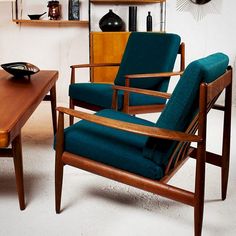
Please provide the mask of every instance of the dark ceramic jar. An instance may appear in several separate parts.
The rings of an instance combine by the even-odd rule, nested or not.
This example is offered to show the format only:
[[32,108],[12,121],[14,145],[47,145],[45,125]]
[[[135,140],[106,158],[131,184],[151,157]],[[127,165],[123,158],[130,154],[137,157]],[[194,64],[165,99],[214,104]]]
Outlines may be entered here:
[[49,8],[48,13],[48,17],[49,15],[50,20],[56,20],[60,19],[60,8],[59,1],[48,1],[48,3],[47,7]]
[[101,30],[105,32],[114,31],[123,31],[125,27],[125,25],[122,19],[117,15],[110,9],[109,12],[102,17],[99,22],[99,26]]
[[205,4],[211,1],[212,0],[191,0],[193,3],[201,5]]

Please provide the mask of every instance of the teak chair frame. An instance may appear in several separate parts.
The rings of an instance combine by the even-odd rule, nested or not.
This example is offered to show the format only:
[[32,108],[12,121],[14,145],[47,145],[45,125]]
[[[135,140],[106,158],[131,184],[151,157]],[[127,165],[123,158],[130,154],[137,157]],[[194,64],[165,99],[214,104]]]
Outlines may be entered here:
[[[180,54],[180,71],[178,72],[171,72],[151,74],[145,74],[149,76],[139,75],[127,75],[125,79],[125,85],[126,87],[130,87],[130,80],[136,78],[144,78],[148,79],[151,75],[152,77],[150,78],[164,77],[168,77],[182,74],[185,68],[185,45],[182,41],[179,48],[178,54]],[[137,114],[146,113],[157,112],[162,111],[165,106],[164,104],[150,105],[134,106],[130,106],[129,103],[129,93],[125,93],[123,111],[130,114]],[[100,63],[98,64],[88,64],[72,65],[70,66],[71,70],[71,79],[70,84],[74,84],[76,80],[76,69],[88,68],[101,67],[109,67],[120,66],[120,63]],[[104,109],[104,107],[99,106],[95,105],[82,101],[80,101],[70,98],[69,106],[71,110],[72,109],[76,106],[88,109],[94,111],[98,111]],[[70,116],[70,125],[74,124],[73,123],[73,116]],[[149,90],[147,91],[151,91],[153,90]]]
[[[157,194],[188,205],[194,207],[194,228],[195,236],[201,235],[203,218],[205,179],[205,166],[207,162],[221,168],[221,184],[222,200],[226,199],[229,170],[230,142],[231,122],[232,88],[232,68],[228,67],[227,71],[215,81],[208,84],[203,82],[200,86],[199,112],[185,132],[180,132],[134,124],[115,120],[61,107],[57,108],[59,112],[59,117],[56,150],[55,177],[55,190],[56,212],[60,213],[62,187],[63,175],[63,169],[64,165],[70,165],[96,174],[123,183]],[[166,168],[165,175],[161,180],[157,181],[133,174],[80,156],[64,151],[64,113],[72,116],[102,125],[114,128],[148,136],[170,140],[175,140],[179,142]],[[206,151],[206,143],[207,113],[211,108],[220,110],[224,112],[224,118],[222,151],[221,155]],[[195,187],[194,192],[189,191],[167,184],[170,179],[184,163],[189,157],[196,158]],[[225,89],[225,103],[223,106],[215,105],[216,100]],[[190,146],[190,142],[197,142],[196,148]],[[159,93],[160,97],[163,97],[163,93]]]

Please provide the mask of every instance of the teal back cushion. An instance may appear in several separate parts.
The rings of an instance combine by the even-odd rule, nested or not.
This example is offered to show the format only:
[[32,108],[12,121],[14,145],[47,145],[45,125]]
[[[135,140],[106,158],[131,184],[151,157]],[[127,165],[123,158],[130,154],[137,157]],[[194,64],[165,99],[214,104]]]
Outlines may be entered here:
[[[185,131],[198,111],[199,94],[199,90],[201,82],[205,82],[208,83],[213,81],[223,74],[226,70],[228,65],[229,60],[228,56],[222,53],[216,53],[204,58],[200,59],[193,62],[187,67],[184,73],[180,79],[174,90],[172,95],[165,108],[159,118],[156,124],[157,127],[171,130],[180,131]],[[147,141],[143,151],[144,156],[152,160],[159,165],[166,166],[168,162],[170,156],[177,143],[177,142],[158,139],[150,138]]]
[[[132,32],[128,40],[126,48],[122,59],[121,64],[114,83],[117,85],[125,86],[125,75],[134,74],[150,73],[165,72],[172,72],[174,65],[178,52],[181,40],[179,36],[175,34],[150,32]],[[159,78],[151,79],[131,79],[131,86],[139,88],[156,90],[167,91],[169,79]]]

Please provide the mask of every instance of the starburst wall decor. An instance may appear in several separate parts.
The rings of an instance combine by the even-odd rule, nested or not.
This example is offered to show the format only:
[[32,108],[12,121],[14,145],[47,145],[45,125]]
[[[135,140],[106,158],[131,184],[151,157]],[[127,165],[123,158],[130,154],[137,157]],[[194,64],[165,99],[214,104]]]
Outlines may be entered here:
[[202,19],[208,14],[217,14],[220,12],[220,8],[222,0],[177,0],[177,10],[182,11],[186,11],[190,12],[197,21],[201,20]]

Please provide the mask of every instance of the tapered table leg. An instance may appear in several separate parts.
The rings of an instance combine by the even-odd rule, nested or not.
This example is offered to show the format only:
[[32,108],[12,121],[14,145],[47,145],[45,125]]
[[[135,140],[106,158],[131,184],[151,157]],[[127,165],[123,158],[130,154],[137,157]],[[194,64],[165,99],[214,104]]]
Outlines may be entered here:
[[56,89],[55,85],[51,88],[50,93],[51,106],[52,116],[53,127],[54,135],[55,135],[57,131],[57,121],[56,106]]
[[22,153],[21,139],[21,135],[20,134],[13,140],[12,145],[12,147],[14,164],[16,181],[16,185],[18,194],[20,209],[23,210],[25,209],[25,204],[24,191],[23,172]]

